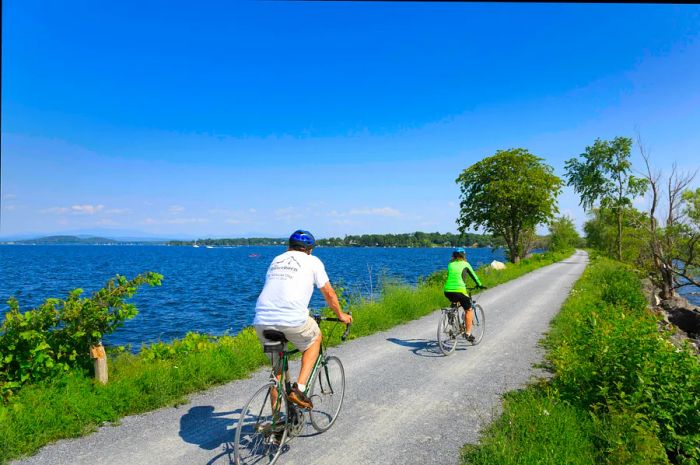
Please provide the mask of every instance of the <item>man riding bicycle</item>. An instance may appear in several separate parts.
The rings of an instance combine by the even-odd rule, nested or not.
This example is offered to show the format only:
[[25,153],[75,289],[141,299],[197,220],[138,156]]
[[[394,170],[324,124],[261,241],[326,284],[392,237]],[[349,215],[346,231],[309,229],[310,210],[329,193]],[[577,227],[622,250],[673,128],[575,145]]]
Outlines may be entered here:
[[469,342],[473,342],[475,338],[471,335],[473,317],[473,313],[471,300],[467,293],[466,284],[466,277],[467,275],[474,281],[478,288],[485,288],[469,263],[466,259],[466,252],[464,248],[458,247],[453,251],[451,260],[448,265],[448,274],[446,282],[444,286],[444,295],[452,302],[459,302],[465,311],[465,323],[466,337]]
[[309,231],[297,230],[290,236],[287,251],[273,259],[267,271],[265,285],[257,300],[254,324],[259,340],[263,343],[270,341],[262,334],[264,330],[270,329],[282,332],[285,336],[302,354],[300,373],[288,396],[291,401],[304,408],[312,408],[312,401],[303,393],[319,353],[322,339],[320,328],[314,319],[309,316],[308,306],[312,296],[314,285],[320,290],[327,304],[344,324],[352,323],[352,317],[341,310],[337,295],[331,285],[323,264],[318,258],[311,255],[315,244],[315,239]]

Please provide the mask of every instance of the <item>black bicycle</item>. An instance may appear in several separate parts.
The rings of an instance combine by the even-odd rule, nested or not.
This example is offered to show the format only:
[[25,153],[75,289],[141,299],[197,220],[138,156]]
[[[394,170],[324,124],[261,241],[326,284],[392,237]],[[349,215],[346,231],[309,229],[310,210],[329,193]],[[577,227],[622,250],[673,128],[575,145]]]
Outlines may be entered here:
[[[273,364],[269,381],[254,394],[240,413],[234,444],[235,465],[253,464],[275,464],[285,444],[294,437],[299,436],[303,431],[307,416],[314,429],[320,433],[329,429],[337,418],[343,403],[345,387],[345,378],[343,366],[339,358],[327,354],[327,343],[333,331],[329,331],[320,348],[320,352],[304,393],[311,399],[313,405],[312,409],[303,409],[288,400],[288,395],[291,391],[291,384],[288,371],[290,356],[300,351],[296,349],[287,351],[287,341],[283,333],[267,329],[263,335],[272,342],[264,344],[264,351],[271,355],[277,355],[277,360]],[[329,318],[317,314],[311,316],[317,321],[340,322],[339,318]],[[340,339],[345,340],[350,332],[349,323]]]
[[469,288],[468,294],[472,302],[472,308],[473,314],[471,335],[473,339],[467,339],[466,330],[466,319],[465,311],[459,302],[452,302],[450,307],[441,308],[441,315],[437,331],[437,335],[438,345],[442,353],[447,356],[453,353],[456,348],[458,338],[461,336],[468,340],[472,345],[476,345],[480,343],[484,335],[486,323],[483,309],[470,294],[473,289]]

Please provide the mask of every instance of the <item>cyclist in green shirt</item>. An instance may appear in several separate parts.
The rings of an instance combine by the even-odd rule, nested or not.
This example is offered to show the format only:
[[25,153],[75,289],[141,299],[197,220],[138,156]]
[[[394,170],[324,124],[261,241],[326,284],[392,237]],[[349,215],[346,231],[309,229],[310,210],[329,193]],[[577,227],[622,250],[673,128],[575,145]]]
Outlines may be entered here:
[[451,260],[448,265],[448,274],[446,282],[444,286],[444,295],[452,302],[459,302],[465,310],[466,318],[465,326],[467,338],[470,342],[475,338],[471,334],[473,315],[471,299],[467,293],[466,284],[466,277],[467,275],[474,281],[478,288],[485,289],[478,277],[469,263],[466,259],[466,252],[464,248],[458,247],[453,251]]

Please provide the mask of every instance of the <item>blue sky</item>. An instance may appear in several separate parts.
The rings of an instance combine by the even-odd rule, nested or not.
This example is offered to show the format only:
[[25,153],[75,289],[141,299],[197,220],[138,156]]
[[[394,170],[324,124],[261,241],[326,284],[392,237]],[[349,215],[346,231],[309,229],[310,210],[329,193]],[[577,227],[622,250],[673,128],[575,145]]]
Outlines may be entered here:
[[[2,213],[0,235],[76,231],[130,231],[170,237],[284,236],[299,226],[323,237],[368,233],[455,232],[460,190],[454,181],[463,169],[500,149],[522,147],[543,158],[562,177],[564,161],[579,154],[597,138],[641,135],[656,167],[668,170],[674,161],[688,172],[700,168],[700,7],[691,5],[321,2],[92,2],[88,1],[42,2],[12,0],[3,2],[2,57]],[[559,208],[582,225],[586,217],[569,187],[559,199]],[[642,166],[636,147],[633,162]]]

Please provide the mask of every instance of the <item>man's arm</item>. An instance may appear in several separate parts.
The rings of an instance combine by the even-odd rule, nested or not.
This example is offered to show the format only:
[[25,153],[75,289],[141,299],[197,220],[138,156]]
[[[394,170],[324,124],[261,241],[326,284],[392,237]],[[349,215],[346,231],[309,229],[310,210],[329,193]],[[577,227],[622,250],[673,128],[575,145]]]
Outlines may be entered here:
[[337,316],[343,323],[348,324],[352,322],[352,316],[347,314],[342,311],[339,302],[337,295],[329,281],[324,286],[319,289],[323,295],[325,300],[328,305],[334,312]]

